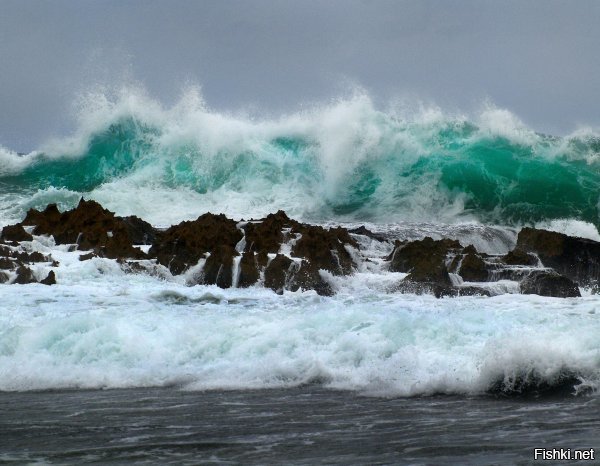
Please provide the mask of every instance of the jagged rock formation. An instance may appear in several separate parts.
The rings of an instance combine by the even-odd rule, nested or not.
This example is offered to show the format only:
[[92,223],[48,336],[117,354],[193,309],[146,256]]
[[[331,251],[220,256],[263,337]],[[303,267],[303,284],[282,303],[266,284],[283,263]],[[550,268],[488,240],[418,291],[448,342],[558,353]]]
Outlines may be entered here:
[[550,267],[559,273],[578,283],[582,286],[589,286],[597,288],[600,281],[600,243],[589,239],[573,237],[555,232],[530,228],[523,228],[518,235],[516,249],[520,251],[535,253],[546,267]]
[[[338,228],[326,229],[319,226],[307,225],[290,219],[282,210],[261,220],[237,223],[222,215],[204,214],[194,221],[180,223],[159,234],[148,254],[177,274],[182,273],[204,259],[204,264],[193,280],[195,283],[214,284],[224,288],[233,286],[244,287],[255,285],[264,275],[264,285],[278,292],[285,290],[312,289],[323,295],[333,294],[331,288],[321,276],[320,270],[325,270],[335,275],[346,275],[353,272],[355,265],[345,246],[358,247],[345,229]],[[234,259],[238,261],[237,276],[233,272]],[[290,256],[279,253],[287,245]]]
[[20,225],[10,225],[2,228],[2,233],[0,239],[3,241],[17,242],[24,241],[30,241],[33,239],[32,235],[26,232],[24,228]]
[[[206,213],[191,221],[184,221],[161,232],[136,216],[118,217],[95,202],[82,200],[75,209],[61,213],[53,203],[41,211],[31,209],[20,224],[4,227],[0,236],[0,283],[56,283],[56,275],[52,269],[43,280],[29,266],[34,263],[57,265],[51,257],[19,247],[21,243],[34,240],[32,235],[52,235],[57,244],[69,244],[71,248],[87,252],[78,256],[81,261],[99,257],[117,259],[124,271],[165,276],[185,274],[187,283],[214,285],[224,288],[262,285],[276,292],[303,290],[314,290],[321,295],[334,294],[333,277],[353,274],[359,265],[374,261],[364,256],[356,239],[381,243],[381,248],[389,244],[392,249],[386,259],[388,271],[408,274],[393,289],[400,292],[429,293],[439,297],[476,295],[489,296],[494,294],[488,284],[510,279],[513,292],[559,297],[579,297],[578,283],[597,286],[600,275],[600,243],[547,231],[524,228],[519,234],[516,248],[505,255],[483,254],[471,245],[464,245],[453,239],[434,240],[430,237],[414,241],[396,241],[392,246],[390,238],[361,227],[351,230],[340,227],[330,228],[298,222],[279,211],[262,219],[236,222],[221,214]],[[150,245],[145,254],[139,245]]]
[[[207,213],[202,215],[193,221],[184,221],[177,225],[172,226],[165,231],[158,234],[156,239],[149,251],[149,255],[168,268],[174,274],[179,274],[197,264],[199,260],[205,258],[206,253],[218,253],[220,264],[231,264],[233,256],[238,254],[234,247],[243,238],[243,234],[237,227],[236,222],[227,218],[223,214],[217,215]],[[206,284],[215,284],[216,275],[209,274]],[[231,286],[231,276],[228,282],[227,287]],[[214,258],[209,265],[209,269],[214,263]]]
[[[578,285],[568,275],[564,276],[554,270],[542,267],[548,265],[545,260],[550,251],[556,251],[556,236],[549,235],[554,241],[548,249],[534,248],[539,240],[546,237],[548,232],[538,233],[542,230],[534,230],[533,232],[527,231],[521,241],[514,250],[503,256],[492,256],[478,252],[472,245],[464,247],[457,241],[447,239],[437,240],[427,237],[422,240],[407,242],[397,241],[392,252],[388,257],[390,271],[409,273],[397,288],[400,292],[431,293],[438,297],[469,295],[490,295],[489,290],[481,283],[502,280],[519,281],[521,293],[557,297],[580,297]],[[587,270],[593,271],[600,252],[595,257],[587,240],[583,240],[588,247],[584,263],[576,266],[565,257],[551,263],[562,264],[561,270],[569,271],[573,276],[580,276]],[[538,258],[529,252],[539,249],[547,253],[540,257],[544,263],[540,264]],[[465,285],[452,278],[451,274],[458,276],[460,281],[470,283]],[[563,242],[564,235],[557,234]]]
[[42,212],[33,209],[29,210],[25,218],[19,225],[25,225],[34,226],[33,233],[37,235],[45,234],[53,236],[57,244],[76,244],[79,250],[93,250],[98,256],[112,258],[132,257],[130,258],[141,258],[147,257],[140,249],[133,247],[133,244],[150,244],[145,242],[137,243],[133,240],[139,240],[145,231],[148,238],[155,238],[155,232],[151,225],[136,217],[121,218],[116,216],[94,201],[81,200],[75,209],[61,213],[55,204],[51,204]]
[[552,270],[548,271],[544,270],[538,270],[529,274],[520,284],[521,293],[526,294],[536,294],[544,296],[559,297],[563,298],[570,297],[581,297],[578,285],[568,278],[559,274]]
[[[27,233],[20,225],[3,227],[0,241],[5,241],[5,243],[0,245],[0,283],[25,284],[34,283],[38,282],[34,273],[30,266],[36,263],[47,263],[51,265],[58,265],[52,257],[44,255],[37,251],[29,252],[22,250],[18,241],[30,241],[34,238]],[[55,280],[54,273],[51,271],[49,276],[39,282],[47,284],[54,284]],[[22,238],[24,239],[18,240],[14,238]]]

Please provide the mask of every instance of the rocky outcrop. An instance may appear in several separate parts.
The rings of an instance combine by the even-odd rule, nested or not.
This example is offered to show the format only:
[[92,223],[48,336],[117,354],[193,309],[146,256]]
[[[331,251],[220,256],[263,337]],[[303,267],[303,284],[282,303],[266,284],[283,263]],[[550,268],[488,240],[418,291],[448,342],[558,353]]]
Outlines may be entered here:
[[318,267],[305,260],[295,261],[281,254],[277,254],[269,263],[265,270],[265,286],[280,294],[285,290],[293,291],[302,290],[315,290],[319,295],[329,296],[333,295],[333,291],[330,285],[320,275]]
[[52,235],[57,244],[76,244],[79,250],[92,250],[101,257],[116,258],[128,257],[135,258],[144,258],[145,254],[139,249],[134,247],[134,239],[138,239],[136,231],[144,228],[140,221],[131,220],[126,221],[118,217],[94,201],[81,200],[75,209],[61,213],[55,204],[51,204],[43,211],[29,210],[26,217],[20,225],[29,225],[34,226],[33,233],[37,235]]
[[351,273],[356,265],[346,247],[347,245],[358,249],[358,244],[349,234],[347,230],[339,227],[327,229],[319,226],[304,224],[291,219],[283,211],[279,211],[275,214],[271,214],[261,221],[253,221],[246,223],[243,227],[245,234],[245,252],[255,252],[258,256],[257,260],[260,265],[266,265],[268,254],[275,254],[279,252],[283,244],[292,241],[291,256],[305,259],[314,267],[328,271],[335,275],[346,275]]
[[[51,266],[56,266],[59,264],[53,258],[36,251],[28,252],[29,246],[25,251],[16,238],[21,237],[23,241],[31,241],[33,237],[21,234],[26,233],[20,225],[4,227],[4,232],[10,232],[2,237],[2,241],[8,241],[4,244],[0,244],[0,284],[4,283],[23,284],[38,283],[36,276],[30,266],[34,264],[46,262]],[[46,283],[56,279],[52,271],[52,277],[44,279],[39,283]]]
[[[457,268],[456,272],[461,276],[463,280],[471,282],[483,282],[488,280],[490,274],[488,265],[480,254],[470,245],[471,249],[465,248]],[[464,254],[465,250],[467,254]]]
[[254,285],[259,281],[260,277],[256,256],[254,252],[244,252],[240,260],[237,287],[244,288]]
[[536,294],[541,296],[558,297],[562,298],[573,297],[581,297],[579,289],[576,283],[552,270],[538,270],[530,273],[520,284],[520,289],[522,294]]
[[[95,202],[82,200],[75,209],[61,213],[53,203],[42,211],[31,209],[21,224],[5,227],[5,236],[10,239],[32,240],[22,226],[31,226],[34,235],[52,235],[57,244],[72,244],[75,249],[89,251],[78,257],[83,261],[97,257],[116,258],[123,266],[123,270],[136,273],[150,268],[146,265],[136,265],[135,261],[150,259],[165,267],[174,275],[193,270],[186,279],[191,284],[213,284],[223,288],[234,286],[247,287],[261,282],[276,291],[316,290],[318,294],[329,295],[333,293],[321,270],[338,276],[353,273],[356,266],[348,247],[359,248],[357,243],[344,228],[325,228],[301,223],[290,219],[282,210],[263,219],[239,223],[224,216],[207,213],[192,221],[184,221],[163,231],[157,231],[151,225],[135,216],[118,217]],[[0,268],[15,270],[26,260],[30,262],[49,260],[39,253],[9,252],[11,257],[2,258]],[[28,282],[29,276],[23,268],[19,274],[18,282]],[[134,245],[151,244],[147,255]],[[52,273],[43,282],[50,283],[56,280]]]
[[[409,273],[396,289],[401,292],[407,292],[419,294],[428,293],[440,297],[475,295],[490,296],[490,291],[480,284],[473,285],[468,282],[487,282],[506,279],[520,282],[521,293],[555,297],[573,297],[580,296],[578,285],[568,278],[553,270],[540,268],[538,258],[533,254],[518,247],[503,256],[492,256],[478,252],[472,245],[463,248],[458,241],[445,239],[437,240],[427,237],[422,240],[407,242],[397,242],[392,252],[388,257],[390,271]],[[451,280],[450,273],[459,275],[462,281]]]
[[[223,215],[205,214],[194,221],[180,223],[159,234],[149,253],[174,274],[179,274],[196,265],[201,259],[206,259],[201,270],[194,279],[194,283],[213,284],[225,288],[235,285],[245,287],[258,283],[262,272],[264,276],[264,285],[278,292],[285,290],[314,289],[320,294],[332,294],[331,287],[325,283],[318,270],[326,270],[335,275],[345,275],[353,272],[355,265],[346,246],[358,246],[345,230],[340,228],[326,229],[322,227],[303,224],[289,218],[282,210],[263,219],[237,223]],[[283,246],[289,243],[289,256],[279,253]],[[237,271],[233,270],[236,257],[239,262]]]
[[284,230],[291,231],[292,227],[297,227],[298,222],[292,220],[281,210],[274,214],[270,214],[260,221],[251,221],[246,223],[243,227],[245,234],[245,251],[258,253],[264,255],[266,260],[266,254],[278,252],[285,238],[284,234]]
[[[218,248],[227,247],[232,255],[238,255],[235,246],[245,236],[237,227],[237,223],[221,214],[217,215],[207,213],[202,215],[193,221],[185,221],[171,227],[165,231],[158,234],[156,239],[149,251],[149,255],[157,259],[159,263],[165,266],[174,274],[180,274],[195,265],[209,253],[216,252]],[[218,252],[220,258],[225,258],[225,252]],[[217,278],[209,274],[209,281],[216,282],[211,278]],[[209,267],[216,263],[214,259],[209,263]],[[227,264],[231,263],[230,258],[226,258]],[[229,278],[229,287],[232,282]]]
[[16,271],[16,277],[13,283],[16,284],[24,284],[37,283],[37,282],[31,269],[21,264]]
[[213,284],[218,286],[221,288],[228,288],[232,286],[233,276],[233,257],[238,255],[234,248],[228,245],[219,245],[212,250],[209,257],[207,258],[201,274],[201,283],[206,284]]
[[[23,284],[37,282],[41,266],[36,266],[34,274],[30,265],[47,263],[50,268],[58,264],[50,257],[35,251],[32,235],[52,235],[57,244],[70,244],[70,250],[83,250],[78,259],[115,258],[127,273],[147,273],[163,277],[184,274],[186,283],[212,285],[223,288],[261,285],[280,293],[285,291],[314,290],[321,295],[332,295],[339,276],[351,275],[360,266],[372,271],[383,258],[365,258],[359,244],[375,246],[377,252],[391,243],[387,236],[375,234],[363,226],[350,231],[342,227],[330,228],[298,222],[279,211],[262,219],[236,222],[221,214],[206,213],[191,221],[185,221],[160,232],[138,217],[119,217],[95,202],[82,200],[75,209],[61,213],[53,203],[42,211],[31,209],[22,223],[3,228],[0,240],[0,281]],[[578,283],[597,284],[600,277],[600,243],[547,231],[524,228],[519,235],[516,248],[505,255],[484,254],[471,245],[464,246],[457,240],[426,238],[414,241],[396,241],[387,259],[389,271],[406,273],[406,277],[391,289],[397,292],[429,293],[439,297],[470,296],[489,296],[498,289],[516,292],[518,281],[522,293],[559,297],[579,297]],[[40,283],[56,284],[56,274],[51,270]],[[485,283],[508,279],[514,282],[495,287]],[[151,245],[147,254],[135,245]]]
[[10,225],[3,227],[0,239],[3,241],[21,242],[22,241],[30,241],[34,238],[30,234],[26,232],[24,228],[20,225]]
[[51,270],[48,274],[47,277],[40,281],[39,283],[46,285],[52,285],[56,284],[56,279],[54,271]]
[[538,260],[535,255],[526,252],[520,249],[515,249],[505,254],[501,259],[504,264],[509,265],[535,266],[538,265]]
[[348,233],[367,237],[376,241],[382,242],[387,241],[386,236],[381,234],[375,233],[368,229],[364,225],[360,225],[362,226],[352,229],[348,230]]
[[[353,273],[356,266],[347,247],[358,248],[358,244],[344,228],[326,228],[319,226],[304,224],[291,219],[282,210],[259,221],[249,221],[242,226],[244,233],[244,255],[240,263],[240,273],[238,286],[256,283],[262,271],[264,275],[264,285],[278,292],[304,290],[314,290],[321,295],[330,295],[334,292],[321,274],[320,270],[327,271],[334,275],[347,275]],[[289,245],[289,256],[280,253],[285,245]]]
[[409,242],[397,242],[394,249],[389,257],[390,263],[389,269],[393,272],[402,272],[410,274],[404,280],[408,282],[425,283],[438,286],[450,286],[451,282],[446,264],[446,260],[448,255],[451,250],[457,250],[463,248],[458,241],[446,239],[440,240],[434,240],[430,237],[423,238],[425,239]]
[[286,279],[295,263],[288,257],[278,253],[269,263],[264,272],[264,285],[276,292],[281,294],[286,287]]
[[136,216],[129,216],[127,217],[115,217],[122,221],[124,226],[133,245],[150,245],[154,243],[156,239],[157,233],[156,229],[153,228],[152,225]]
[[600,280],[600,243],[589,239],[573,237],[555,232],[530,228],[523,228],[518,235],[516,250],[535,253],[540,259],[544,266],[550,267],[561,274],[583,286],[598,287]]
[[294,257],[304,258],[314,267],[328,271],[335,275],[346,275],[351,273],[355,265],[351,256],[346,247],[347,245],[358,248],[358,244],[350,236],[346,230],[340,227],[327,229],[317,226],[300,224],[292,230],[292,233],[299,233],[300,237],[292,247],[291,254]]

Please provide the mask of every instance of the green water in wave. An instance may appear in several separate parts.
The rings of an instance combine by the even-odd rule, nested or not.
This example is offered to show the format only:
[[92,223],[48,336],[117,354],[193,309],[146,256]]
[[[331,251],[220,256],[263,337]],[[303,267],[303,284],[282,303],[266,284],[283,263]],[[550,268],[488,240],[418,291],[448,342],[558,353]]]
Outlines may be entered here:
[[137,123],[134,119],[122,119],[90,137],[86,152],[76,157],[49,157],[42,155],[19,173],[0,178],[0,191],[64,188],[85,194],[104,184],[120,179],[135,179],[136,186],[163,186],[174,189],[181,187],[201,193],[222,192],[246,193],[258,198],[277,185],[305,200],[309,196],[315,205],[302,207],[323,211],[323,217],[331,216],[379,221],[414,214],[427,221],[438,220],[448,206],[459,206],[459,215],[469,214],[481,220],[506,224],[525,223],[547,219],[573,218],[599,224],[598,205],[600,189],[600,170],[596,158],[600,151],[600,141],[594,137],[563,139],[536,135],[532,142],[514,141],[506,137],[487,135],[470,123],[448,123],[435,127],[386,125],[376,145],[369,146],[357,138],[357,157],[348,157],[348,152],[340,152],[338,160],[323,156],[327,143],[311,134],[284,134],[266,137],[262,134],[244,139],[244,144],[224,144],[209,150],[196,140],[186,139],[166,144],[161,139],[163,129]]

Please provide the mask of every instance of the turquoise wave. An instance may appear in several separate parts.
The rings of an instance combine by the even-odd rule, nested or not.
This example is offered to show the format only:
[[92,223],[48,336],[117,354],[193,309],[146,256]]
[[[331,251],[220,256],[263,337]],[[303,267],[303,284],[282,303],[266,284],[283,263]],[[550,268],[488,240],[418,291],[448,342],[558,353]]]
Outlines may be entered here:
[[170,125],[144,122],[136,116],[122,116],[90,133],[78,154],[42,153],[26,155],[27,162],[0,176],[0,194],[62,188],[84,194],[119,180],[129,180],[140,188],[186,189],[201,194],[216,193],[255,196],[257,202],[275,188],[298,200],[298,211],[306,211],[319,218],[383,221],[405,218],[433,221],[452,216],[510,225],[562,218],[578,219],[599,225],[600,162],[600,138],[592,133],[559,138],[537,134],[528,130],[504,133],[463,120],[402,121],[383,113],[373,111],[363,118],[354,119],[346,126],[340,122],[341,132],[304,124],[244,124],[242,129],[219,130],[215,143],[215,132],[201,125],[195,131],[182,131],[180,136]]

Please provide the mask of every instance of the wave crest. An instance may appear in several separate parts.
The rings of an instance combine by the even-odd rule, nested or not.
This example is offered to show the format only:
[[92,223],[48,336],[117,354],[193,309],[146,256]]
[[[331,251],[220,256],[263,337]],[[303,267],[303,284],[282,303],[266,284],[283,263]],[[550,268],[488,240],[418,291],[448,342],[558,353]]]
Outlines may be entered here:
[[281,208],[306,220],[435,221],[449,222],[471,220],[518,224],[568,218],[598,224],[600,135],[587,129],[562,138],[536,134],[508,111],[488,105],[472,121],[462,116],[450,116],[432,107],[413,113],[378,110],[366,93],[277,119],[261,120],[211,111],[204,103],[198,89],[192,88],[172,107],[167,109],[138,90],[125,90],[112,100],[103,94],[91,94],[81,102],[80,127],[73,137],[48,143],[41,150],[25,155],[1,150],[0,184],[30,195],[38,190],[65,189],[97,199],[118,212],[145,215],[157,205],[144,203],[144,197],[156,201],[155,191],[167,197],[187,196],[211,210],[239,216],[258,215]]

